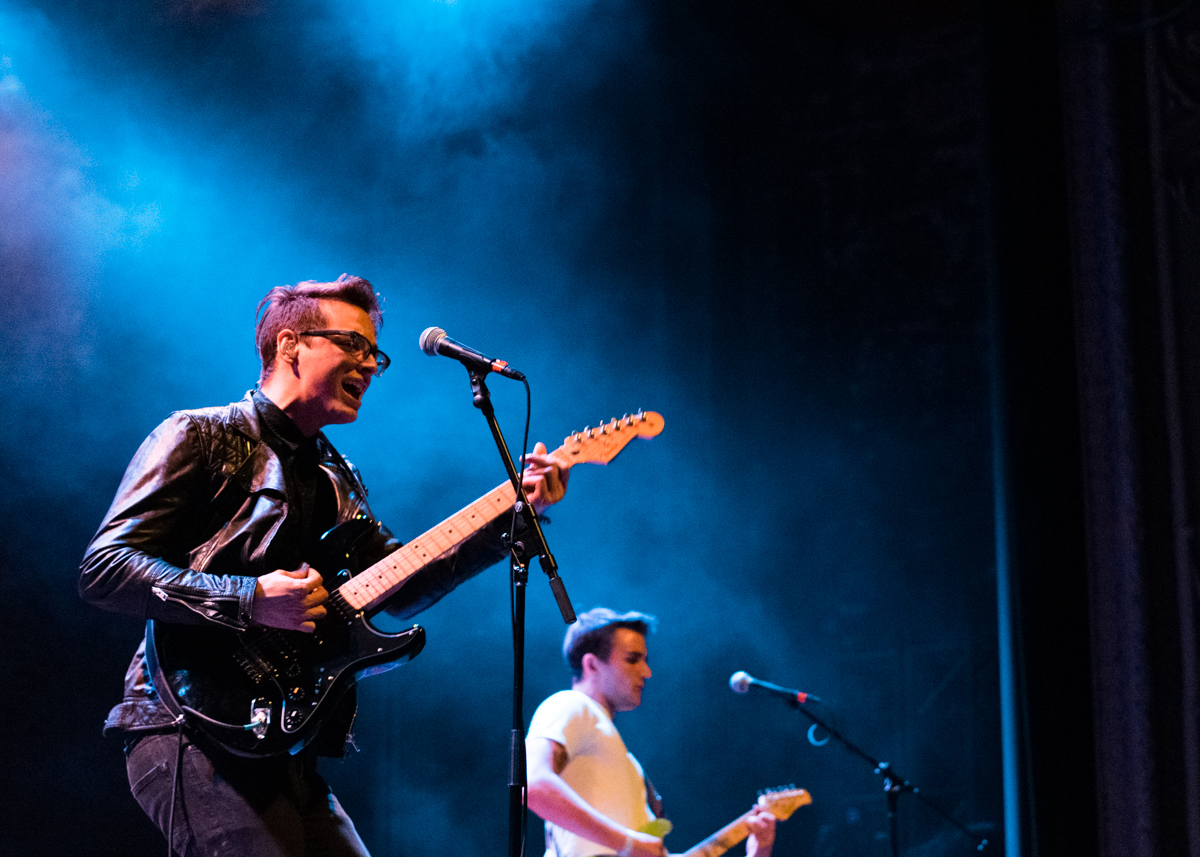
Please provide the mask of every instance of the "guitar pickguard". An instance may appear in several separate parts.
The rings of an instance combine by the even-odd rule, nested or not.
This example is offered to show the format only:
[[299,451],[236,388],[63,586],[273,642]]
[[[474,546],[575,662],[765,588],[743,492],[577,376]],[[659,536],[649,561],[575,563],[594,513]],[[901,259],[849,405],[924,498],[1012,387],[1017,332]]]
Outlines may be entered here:
[[[147,623],[147,646],[156,686],[169,692],[190,726],[234,754],[255,757],[299,751],[314,738],[341,698],[359,676],[398,667],[417,655],[424,646],[425,634],[419,626],[394,634],[376,631],[362,611],[355,611],[339,599],[336,588],[326,604],[327,612],[312,634],[257,626],[241,631],[213,625],[179,625],[152,621]],[[328,568],[350,563],[353,548],[371,522],[355,519],[327,533],[323,539],[326,558],[313,566]],[[331,582],[353,579],[347,570],[330,577]]]

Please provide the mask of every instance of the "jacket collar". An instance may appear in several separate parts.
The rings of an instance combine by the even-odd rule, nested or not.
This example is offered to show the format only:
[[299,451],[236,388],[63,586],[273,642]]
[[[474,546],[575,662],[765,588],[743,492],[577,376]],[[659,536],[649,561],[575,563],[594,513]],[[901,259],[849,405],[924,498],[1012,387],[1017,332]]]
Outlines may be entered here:
[[231,404],[228,410],[226,422],[232,434],[242,435],[246,442],[245,446],[239,445],[239,455],[226,459],[225,468],[231,478],[252,492],[267,490],[286,495],[282,465],[277,455],[263,440],[260,419],[252,397],[252,391],[248,391],[240,401]]
[[[263,426],[251,390],[240,400],[231,404],[228,412],[227,423],[233,431],[245,437],[248,442],[244,455],[237,456],[237,460],[227,460],[226,468],[232,477],[253,491],[269,490],[286,494],[282,464],[277,455],[263,439]],[[317,439],[321,463],[326,466],[337,466],[340,459],[323,433],[318,432]]]

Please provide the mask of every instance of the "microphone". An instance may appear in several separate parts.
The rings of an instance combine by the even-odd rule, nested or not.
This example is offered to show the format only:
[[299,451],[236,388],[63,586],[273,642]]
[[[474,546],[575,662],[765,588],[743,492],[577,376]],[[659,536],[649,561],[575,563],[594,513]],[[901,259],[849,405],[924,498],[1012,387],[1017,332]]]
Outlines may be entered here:
[[781,686],[755,678],[743,671],[738,671],[731,676],[729,682],[731,689],[737,694],[746,694],[752,686],[759,688],[764,692],[784,698],[794,706],[808,702],[819,703],[820,698],[812,694]]
[[429,327],[419,336],[419,346],[424,353],[431,356],[441,355],[460,361],[469,369],[481,372],[496,372],[506,377],[520,381],[525,381],[525,375],[509,367],[506,361],[496,360],[485,355],[448,337],[443,329],[436,327]]

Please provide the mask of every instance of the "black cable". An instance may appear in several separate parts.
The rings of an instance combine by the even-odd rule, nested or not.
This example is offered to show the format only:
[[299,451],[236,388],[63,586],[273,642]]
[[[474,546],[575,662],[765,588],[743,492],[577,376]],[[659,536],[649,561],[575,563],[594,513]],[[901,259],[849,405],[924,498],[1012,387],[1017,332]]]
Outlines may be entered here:
[[[522,471],[525,466],[525,458],[527,453],[531,419],[531,390],[527,380],[522,379],[526,393],[526,417],[523,436],[521,459]],[[518,512],[514,504],[509,529],[510,537],[515,539],[516,525]],[[512,620],[515,629],[516,618],[515,613],[515,603],[511,603]]]
[[168,852],[168,857],[174,856],[173,837],[176,803],[180,796],[181,774],[184,750],[183,720],[181,716],[177,721],[177,751],[173,777],[173,782],[167,832]]
[[228,723],[212,718],[189,706],[180,706],[184,711],[214,726],[237,731],[251,731],[262,724],[256,722],[252,722],[244,724],[234,724]]

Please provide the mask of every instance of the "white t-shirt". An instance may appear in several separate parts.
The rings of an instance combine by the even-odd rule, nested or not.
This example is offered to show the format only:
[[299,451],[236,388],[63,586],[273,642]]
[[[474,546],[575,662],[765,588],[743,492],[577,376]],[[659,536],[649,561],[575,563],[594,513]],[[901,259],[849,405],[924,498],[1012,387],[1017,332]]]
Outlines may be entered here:
[[[580,691],[566,690],[552,695],[539,706],[531,721],[527,737],[551,739],[566,748],[568,761],[560,776],[592,807],[617,822],[636,830],[654,818],[648,806],[642,766],[627,749],[604,707]],[[614,849],[600,845],[546,821],[547,857],[584,857],[615,853]]]

